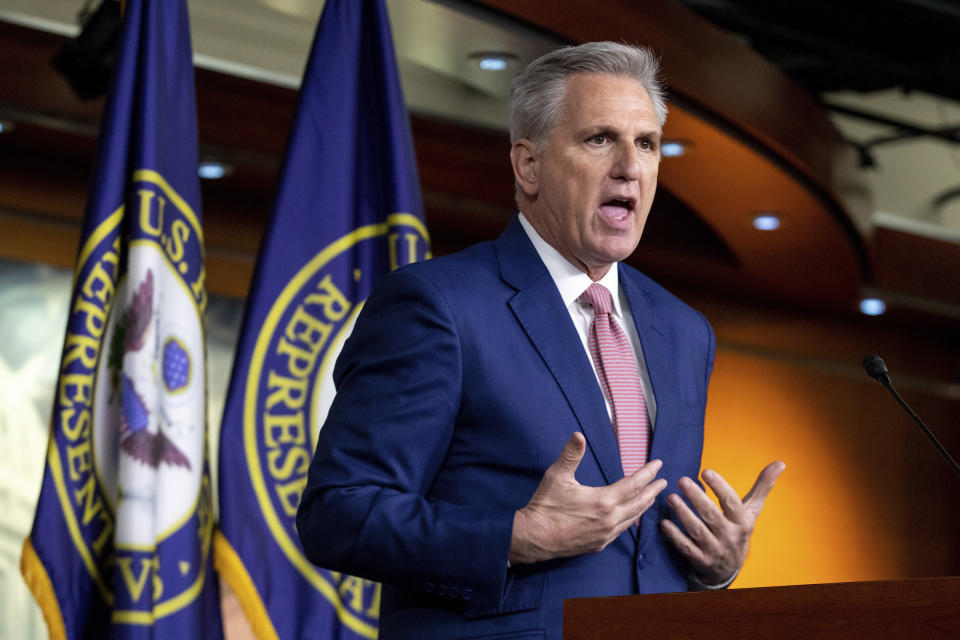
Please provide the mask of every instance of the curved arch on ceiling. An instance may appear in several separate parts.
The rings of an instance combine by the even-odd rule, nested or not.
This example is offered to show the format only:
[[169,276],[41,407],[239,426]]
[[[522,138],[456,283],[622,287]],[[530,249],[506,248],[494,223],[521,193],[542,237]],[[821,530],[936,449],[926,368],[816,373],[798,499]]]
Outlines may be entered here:
[[[855,154],[828,120],[826,112],[813,97],[742,42],[716,28],[684,8],[666,0],[624,1],[566,0],[562,3],[544,3],[537,0],[478,0],[482,4],[570,41],[613,40],[646,44],[659,53],[673,100],[664,138],[687,141],[689,150],[681,157],[663,160],[659,185],[700,216],[736,256],[736,264],[722,264],[675,254],[654,256],[652,262],[681,276],[689,274],[704,284],[736,288],[744,292],[824,306],[847,306],[857,297],[860,286],[870,277],[866,238],[869,232],[869,195],[857,176]],[[750,224],[754,213],[773,211],[784,218],[777,232],[759,232]],[[643,242],[632,261],[645,263]]]

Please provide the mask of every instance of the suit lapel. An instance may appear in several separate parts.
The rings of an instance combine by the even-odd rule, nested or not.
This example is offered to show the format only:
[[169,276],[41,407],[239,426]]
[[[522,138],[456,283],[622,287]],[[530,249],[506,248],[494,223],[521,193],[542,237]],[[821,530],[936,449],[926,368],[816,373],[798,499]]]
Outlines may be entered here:
[[[633,276],[625,269],[620,269],[620,285],[625,291],[641,344],[645,363],[650,379],[657,407],[657,413],[649,455],[650,459],[660,459],[669,465],[665,454],[676,425],[675,413],[677,408],[678,389],[675,356],[669,346],[670,327],[657,308],[651,301],[651,297],[640,279]],[[658,523],[655,517],[646,516],[641,521],[640,542],[641,546],[653,536],[657,535]],[[676,487],[669,487],[658,499],[665,500],[669,492],[675,491]],[[671,475],[671,470],[664,467],[659,475],[665,477]],[[660,512],[653,508],[653,515]]]
[[624,290],[630,305],[631,314],[639,337],[645,363],[650,379],[657,410],[650,451],[650,459],[659,458],[660,443],[669,438],[669,431],[676,405],[677,392],[675,374],[676,370],[668,346],[669,329],[655,307],[651,305],[649,295],[643,288],[625,269],[620,269],[620,285]]
[[611,483],[623,477],[619,451],[600,388],[596,383],[591,364],[556,286],[518,221],[515,217],[496,243],[502,278],[518,291],[509,301],[509,306],[538,352],[563,393],[586,438],[588,447],[600,468],[606,482]]

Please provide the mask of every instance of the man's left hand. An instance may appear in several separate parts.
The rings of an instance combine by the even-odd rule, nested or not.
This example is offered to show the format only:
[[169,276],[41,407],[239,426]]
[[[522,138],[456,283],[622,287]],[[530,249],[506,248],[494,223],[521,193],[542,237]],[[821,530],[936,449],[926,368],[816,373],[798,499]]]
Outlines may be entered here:
[[720,509],[696,482],[685,476],[679,480],[680,489],[694,507],[696,513],[676,494],[669,495],[668,502],[687,531],[686,535],[672,520],[665,519],[660,523],[662,531],[689,561],[698,579],[706,585],[720,585],[734,576],[745,560],[751,535],[766,498],[785,465],[782,461],[776,461],[766,466],[761,472],[752,488],[741,501],[734,489],[716,472],[708,469],[703,471],[702,478],[718,497]]

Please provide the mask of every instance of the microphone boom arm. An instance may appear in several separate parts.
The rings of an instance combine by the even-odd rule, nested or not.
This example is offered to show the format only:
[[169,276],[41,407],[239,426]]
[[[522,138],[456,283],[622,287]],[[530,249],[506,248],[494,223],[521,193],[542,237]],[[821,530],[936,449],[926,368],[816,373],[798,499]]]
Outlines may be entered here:
[[910,416],[917,424],[931,443],[937,450],[948,465],[959,478],[960,476],[960,466],[932,432],[919,417],[902,398],[894,388],[890,378],[884,367],[884,369],[876,378],[883,386],[887,388],[900,405],[905,409]]

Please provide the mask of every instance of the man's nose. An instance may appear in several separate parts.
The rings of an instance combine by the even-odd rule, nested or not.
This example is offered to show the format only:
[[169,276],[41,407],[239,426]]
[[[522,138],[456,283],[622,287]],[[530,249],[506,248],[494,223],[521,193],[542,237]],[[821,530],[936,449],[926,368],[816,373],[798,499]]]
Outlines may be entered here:
[[612,173],[611,177],[615,179],[632,181],[640,179],[641,171],[640,151],[633,142],[625,142],[619,145],[614,165],[611,167]]

